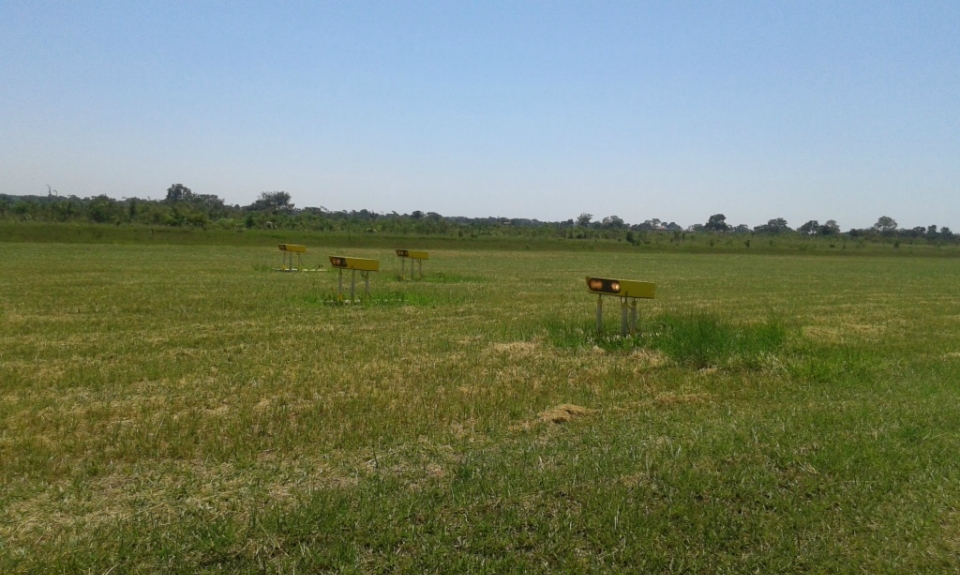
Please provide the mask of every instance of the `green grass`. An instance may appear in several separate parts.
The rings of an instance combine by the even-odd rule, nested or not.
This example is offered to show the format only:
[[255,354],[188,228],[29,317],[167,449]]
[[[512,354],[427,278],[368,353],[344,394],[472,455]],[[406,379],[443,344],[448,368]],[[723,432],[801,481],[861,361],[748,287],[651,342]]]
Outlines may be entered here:
[[[738,235],[684,234],[679,242],[669,233],[649,234],[648,240],[630,244],[621,237],[578,239],[561,237],[544,230],[496,228],[482,232],[478,237],[463,237],[452,231],[447,234],[391,234],[341,231],[311,231],[299,229],[226,229],[213,225],[207,228],[156,226],[133,224],[56,223],[0,220],[0,242],[93,244],[275,247],[278,243],[301,243],[320,251],[321,265],[326,265],[326,250],[333,248],[392,250],[399,247],[435,250],[502,251],[630,253],[741,254],[777,254],[834,257],[960,257],[960,243],[929,243],[923,238],[881,238],[869,241],[864,238]],[[429,277],[432,263],[428,261],[424,270]],[[314,265],[313,255],[306,258]]]
[[621,334],[619,325],[611,326],[609,321],[605,322],[605,330],[598,333],[595,322],[572,322],[552,317],[543,322],[549,342],[560,347],[579,349],[595,347],[607,351],[632,351],[646,349],[658,351],[681,365],[697,368],[755,364],[781,348],[787,339],[788,331],[782,319],[772,318],[752,324],[736,325],[713,313],[695,312],[676,314],[662,314],[639,324],[636,333]]
[[705,368],[718,365],[724,362],[755,362],[764,355],[776,352],[785,343],[787,331],[782,319],[772,318],[760,323],[745,325],[734,325],[713,314],[696,313],[682,316],[666,316],[658,319],[652,338],[651,346],[682,364],[698,368]]
[[[432,249],[424,281],[398,281],[399,264],[388,246],[330,248],[383,261],[365,304],[336,305],[334,273],[281,274],[270,271],[281,260],[274,246],[15,242],[0,244],[0,571],[141,573],[266,572],[951,572],[960,569],[960,387],[960,267],[950,258],[794,255],[742,253],[711,254],[468,249]],[[595,297],[585,293],[586,274],[655,281],[659,298],[640,303],[640,337],[619,339],[617,306],[607,305],[603,337],[594,332]]]

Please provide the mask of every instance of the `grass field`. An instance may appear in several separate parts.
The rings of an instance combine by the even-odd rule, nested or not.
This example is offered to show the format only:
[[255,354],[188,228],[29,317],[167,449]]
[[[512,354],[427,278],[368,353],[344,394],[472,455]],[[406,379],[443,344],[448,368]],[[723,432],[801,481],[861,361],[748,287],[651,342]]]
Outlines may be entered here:
[[[372,280],[373,297],[364,305],[339,305],[333,295],[336,273],[279,274],[280,253],[273,247],[0,243],[0,572],[573,572],[596,571],[728,572],[939,572],[960,571],[960,260],[954,258],[470,250],[432,251],[424,282],[397,281],[395,257],[386,249],[351,248],[351,255],[381,258],[386,270]],[[583,284],[586,273],[655,281],[659,299],[641,302],[641,336],[627,341],[592,334],[595,301]],[[607,333],[614,333],[619,317],[609,301]],[[310,251],[311,266],[335,250]]]

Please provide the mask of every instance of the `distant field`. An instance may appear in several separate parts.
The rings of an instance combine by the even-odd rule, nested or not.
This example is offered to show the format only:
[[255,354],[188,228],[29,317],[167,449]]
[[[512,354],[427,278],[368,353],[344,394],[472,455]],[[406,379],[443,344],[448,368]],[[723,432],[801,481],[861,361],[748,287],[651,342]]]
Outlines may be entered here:
[[[0,243],[0,572],[582,572],[587,571],[944,573],[960,566],[960,259],[924,257],[826,257],[801,254],[543,251],[518,249],[433,250],[422,282],[397,281],[397,259],[384,247],[312,249],[305,260],[312,267],[334,251],[381,259],[386,269],[372,280],[373,298],[365,305],[339,305],[333,295],[337,273],[282,274],[269,271],[281,262],[274,247],[196,245]],[[642,337],[627,341],[592,334],[595,301],[583,286],[586,273],[655,281],[659,299],[641,302]],[[610,300],[607,330],[612,335],[619,319]]]
[[624,230],[610,232],[611,237],[582,239],[559,237],[547,227],[539,229],[503,226],[475,232],[395,235],[368,232],[316,231],[289,229],[225,229],[215,226],[207,228],[156,226],[133,224],[114,225],[110,224],[25,222],[0,221],[0,242],[61,243],[168,245],[193,245],[273,248],[277,243],[299,243],[314,246],[329,246],[388,250],[400,246],[416,246],[420,248],[472,251],[506,250],[619,252],[639,254],[657,252],[715,254],[745,254],[838,256],[933,257],[960,258],[960,244],[952,242],[930,242],[922,238],[899,237],[805,236],[798,234],[773,235],[751,234],[679,233],[677,238],[672,232],[635,232],[633,243],[627,242]]

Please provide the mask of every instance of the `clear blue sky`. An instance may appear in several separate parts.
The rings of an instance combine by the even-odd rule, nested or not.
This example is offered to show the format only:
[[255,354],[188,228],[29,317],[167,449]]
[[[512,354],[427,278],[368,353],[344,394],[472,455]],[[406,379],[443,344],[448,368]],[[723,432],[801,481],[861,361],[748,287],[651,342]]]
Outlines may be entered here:
[[600,217],[615,214],[634,224],[653,217],[688,225],[724,212],[729,223],[757,225],[782,216],[794,227],[810,219],[836,219],[843,229],[869,226],[886,214],[905,227],[934,224],[960,229],[960,1],[905,2],[512,2],[53,2],[0,0],[0,194],[45,194],[47,183],[62,194],[158,197],[174,182],[245,205],[264,191],[286,190],[298,206],[407,212],[419,209],[449,215],[523,217],[562,221],[586,211]]

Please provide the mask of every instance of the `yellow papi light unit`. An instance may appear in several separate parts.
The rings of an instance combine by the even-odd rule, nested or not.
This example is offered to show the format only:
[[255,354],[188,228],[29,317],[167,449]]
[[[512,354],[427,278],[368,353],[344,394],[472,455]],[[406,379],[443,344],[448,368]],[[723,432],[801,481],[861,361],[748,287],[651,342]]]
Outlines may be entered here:
[[379,260],[341,256],[330,256],[330,260],[332,267],[339,268],[338,289],[338,294],[342,299],[343,291],[343,273],[344,269],[351,270],[350,301],[354,301],[356,272],[360,271],[365,281],[365,294],[369,297],[369,272],[379,272]]
[[598,294],[596,318],[596,324],[598,333],[602,331],[602,296],[607,295],[621,298],[621,335],[625,336],[627,332],[636,333],[637,329],[637,299],[655,299],[656,284],[649,282],[593,277],[586,277],[588,291]]
[[[279,244],[279,248],[282,253],[283,259],[282,267],[276,271],[303,271],[303,266],[301,255],[306,252],[306,246],[294,244]],[[297,263],[296,268],[294,265],[294,255],[296,255]],[[289,266],[287,265],[288,257],[289,255]]]
[[421,279],[423,277],[423,273],[422,269],[423,265],[423,260],[429,259],[429,254],[427,251],[419,250],[396,249],[396,254],[401,260],[401,269],[400,280],[404,279],[405,271],[405,263],[407,259],[411,259],[411,274],[414,275],[414,266],[415,262],[419,264],[419,275]]
[[330,261],[332,266],[337,268],[362,271],[379,271],[379,260],[361,258],[338,256],[330,256]]
[[397,249],[396,252],[397,256],[403,258],[407,258],[421,260],[425,260],[429,259],[429,252],[421,250],[417,250]]
[[603,295],[608,295],[629,298],[655,299],[656,284],[652,283],[632,280],[621,280],[605,278],[587,277],[587,286],[589,291]]

